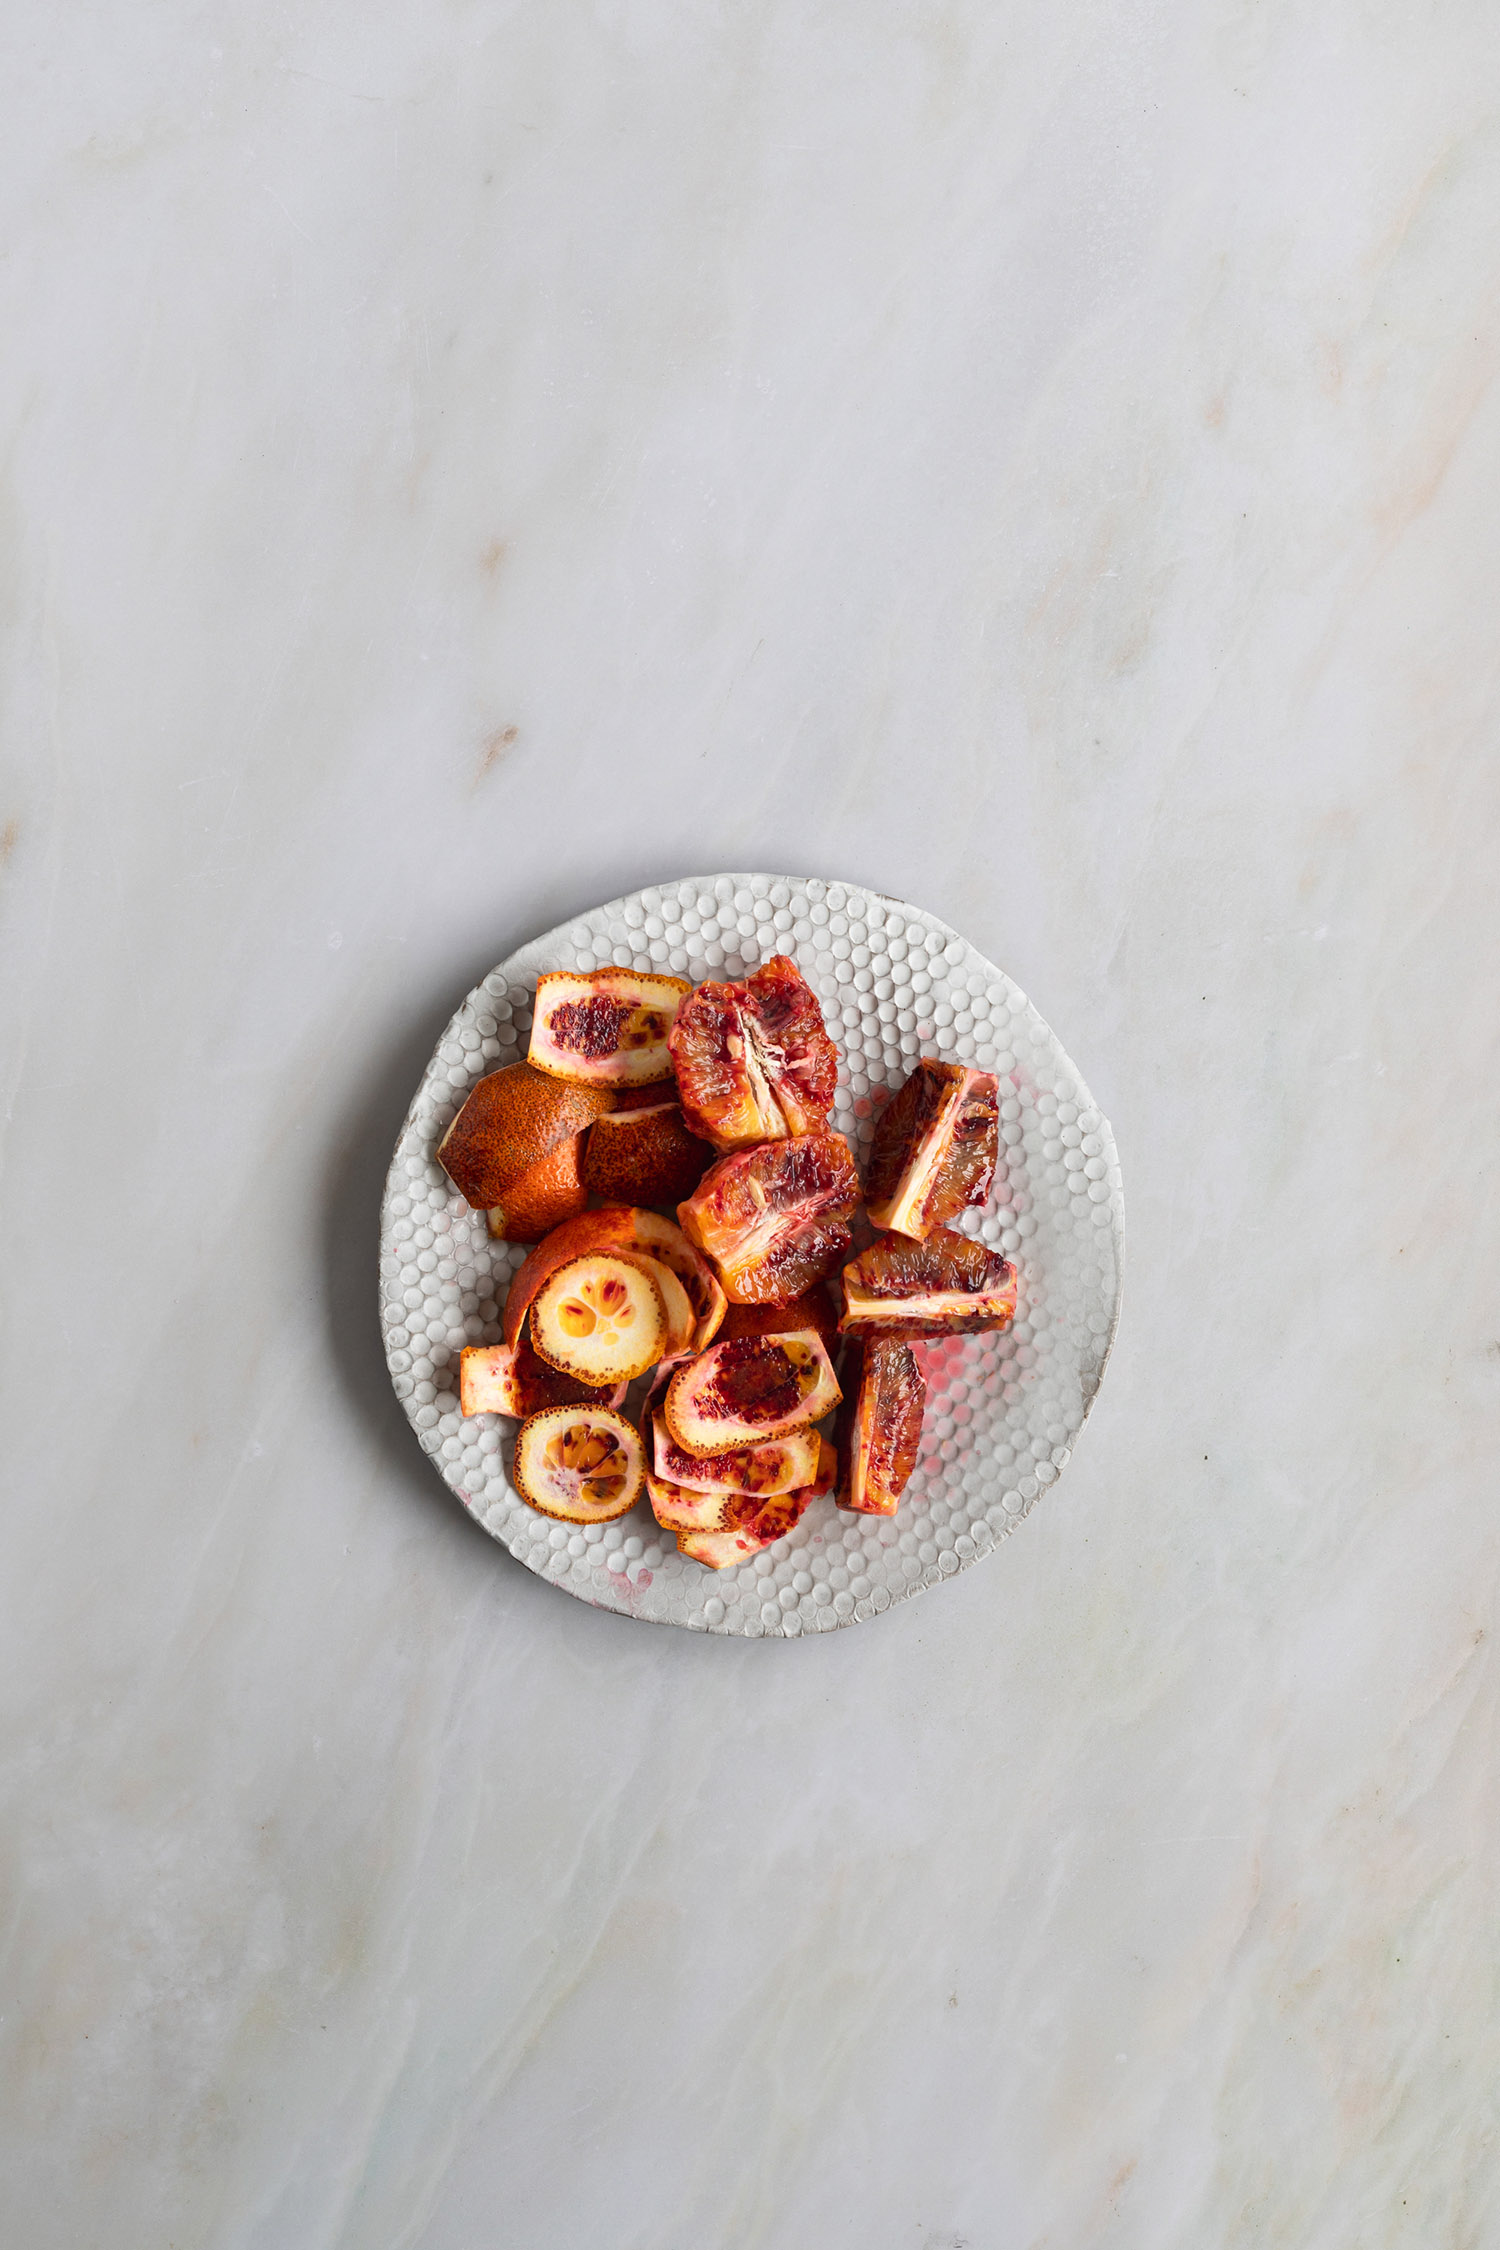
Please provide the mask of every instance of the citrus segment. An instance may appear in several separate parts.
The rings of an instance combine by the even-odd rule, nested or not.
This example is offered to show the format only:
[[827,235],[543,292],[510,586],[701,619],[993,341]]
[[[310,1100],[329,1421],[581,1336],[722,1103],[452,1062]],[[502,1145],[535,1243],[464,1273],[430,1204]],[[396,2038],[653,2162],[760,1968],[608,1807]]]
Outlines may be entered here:
[[927,1386],[909,1345],[893,1341],[862,1342],[850,1339],[843,1364],[844,1397],[837,1423],[837,1490],[839,1505],[859,1512],[892,1516],[916,1462]]
[[722,1149],[824,1131],[837,1085],[838,1058],[816,997],[789,957],[777,954],[741,983],[705,982],[678,1008],[670,1039],[671,1056],[687,1126]]
[[516,1345],[468,1346],[461,1351],[459,1393],[461,1414],[468,1416],[489,1411],[521,1419],[553,1405],[588,1402],[617,1408],[623,1401],[626,1386],[620,1384],[601,1390],[560,1371],[538,1357],[524,1337]]
[[815,1430],[799,1430],[777,1440],[696,1456],[676,1443],[659,1412],[653,1422],[651,1473],[657,1478],[694,1491],[735,1493],[766,1498],[795,1489],[811,1481],[818,1468],[820,1440]]
[[714,1263],[727,1296],[735,1302],[782,1302],[800,1295],[836,1268],[852,1240],[846,1223],[859,1202],[859,1178],[849,1147],[840,1134],[820,1133],[791,1140],[770,1142],[723,1156],[705,1176],[695,1194],[677,1207],[682,1229]]
[[978,1241],[945,1228],[936,1228],[921,1243],[890,1232],[881,1236],[842,1270],[844,1312],[840,1324],[843,1333],[900,1339],[945,1334],[1004,1330],[1011,1324],[1017,1305],[1017,1273],[1012,1262]]
[[967,1208],[983,1208],[991,1190],[998,1152],[998,1079],[992,1074],[925,1057],[882,1113],[875,1128],[866,1185],[867,1210],[874,1225],[920,1239]]

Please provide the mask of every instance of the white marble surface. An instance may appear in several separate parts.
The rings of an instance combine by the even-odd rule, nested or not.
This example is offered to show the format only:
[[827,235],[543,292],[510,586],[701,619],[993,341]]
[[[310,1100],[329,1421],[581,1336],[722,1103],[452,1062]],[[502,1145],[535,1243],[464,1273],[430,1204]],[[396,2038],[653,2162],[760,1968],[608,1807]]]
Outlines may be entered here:
[[[1445,2250],[1500,2242],[1496,2147],[1495,1194],[1500,85],[1492,8],[1388,0],[538,7],[11,2],[1,80],[0,449],[5,1849],[0,2131],[6,2242],[32,2250],[1094,2250]],[[1061,1486],[989,1563],[858,1633],[748,1646],[636,1628],[549,1591],[462,1520],[388,1394],[372,1308],[375,1205],[389,1146],[437,1028],[493,959],[575,908],[669,873],[778,864],[845,875],[932,906],[1011,971],[1061,1033],[1120,1134],[1130,1231],[1124,1328],[1094,1422]]]

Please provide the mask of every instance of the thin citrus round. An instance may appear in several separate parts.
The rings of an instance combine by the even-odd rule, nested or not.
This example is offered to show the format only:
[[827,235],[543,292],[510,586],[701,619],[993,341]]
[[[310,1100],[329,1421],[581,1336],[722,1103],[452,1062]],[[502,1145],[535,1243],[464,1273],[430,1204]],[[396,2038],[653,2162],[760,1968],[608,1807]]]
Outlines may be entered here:
[[663,1293],[649,1261],[598,1251],[575,1259],[555,1271],[538,1292],[530,1307],[531,1341],[541,1358],[584,1381],[599,1384],[633,1380],[661,1357],[671,1329]]
[[559,1406],[532,1415],[522,1426],[516,1441],[513,1474],[516,1489],[535,1510],[559,1520],[583,1524],[608,1522],[628,1512],[645,1488],[645,1456],[639,1433],[620,1412],[603,1407]]

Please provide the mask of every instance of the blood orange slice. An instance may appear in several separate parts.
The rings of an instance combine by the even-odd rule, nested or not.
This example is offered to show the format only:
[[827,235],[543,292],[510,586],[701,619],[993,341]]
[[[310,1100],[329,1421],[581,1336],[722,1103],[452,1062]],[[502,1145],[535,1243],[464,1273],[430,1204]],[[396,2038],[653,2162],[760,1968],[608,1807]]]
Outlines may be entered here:
[[516,1441],[513,1476],[517,1490],[537,1511],[560,1520],[583,1524],[608,1522],[628,1512],[645,1488],[645,1458],[640,1435],[621,1412],[604,1407],[560,1406],[532,1415],[522,1426]]
[[590,1403],[618,1408],[624,1401],[626,1386],[622,1383],[603,1390],[586,1384],[541,1360],[524,1338],[515,1345],[465,1346],[460,1355],[460,1411],[465,1417],[490,1411],[520,1419],[557,1404]]
[[687,980],[613,966],[586,974],[549,972],[538,979],[528,1061],[535,1069],[572,1082],[587,1085],[635,1085],[671,1079],[672,1067],[667,1038],[682,999],[693,989]]
[[678,1008],[669,1044],[684,1113],[688,1127],[721,1149],[824,1130],[836,1089],[838,1058],[815,996],[788,956],[774,956],[742,983],[705,982]]
[[873,1224],[920,1240],[967,1208],[982,1208],[989,1197],[998,1153],[998,1079],[992,1074],[924,1057],[898,1094],[883,1110],[875,1129],[866,1185],[866,1204]]
[[488,1210],[501,1204],[509,1191],[562,1141],[583,1131],[614,1099],[607,1088],[565,1086],[520,1062],[478,1080],[439,1144],[436,1154],[460,1193],[475,1207]]
[[920,1243],[895,1234],[884,1234],[844,1268],[842,1278],[845,1309],[840,1325],[845,1334],[901,1339],[944,1334],[1004,1330],[1014,1317],[1017,1300],[1017,1274],[1013,1263],[976,1240],[939,1227]]
[[623,1107],[595,1121],[603,1130],[589,1132],[582,1173],[589,1191],[609,1201],[635,1205],[676,1204],[693,1192],[713,1156],[707,1142],[688,1132],[675,1097],[651,1105]]
[[824,1133],[769,1143],[722,1157],[706,1174],[695,1195],[677,1207],[683,1231],[713,1260],[729,1299],[739,1302],[781,1302],[799,1295],[832,1271],[849,1247],[851,1237],[846,1222],[859,1203],[859,1180],[852,1156],[842,1135]]
[[597,1251],[575,1259],[549,1276],[531,1305],[531,1337],[536,1352],[556,1368],[594,1385],[631,1381],[659,1359],[670,1328],[662,1291],[648,1260]]
[[817,1471],[820,1440],[815,1430],[797,1430],[780,1439],[706,1455],[692,1454],[676,1443],[659,1412],[653,1422],[651,1470],[656,1478],[691,1490],[740,1493],[765,1499],[797,1488],[811,1481]]
[[747,1560],[788,1535],[814,1500],[833,1488],[834,1473],[834,1450],[824,1442],[821,1448],[819,1472],[811,1483],[795,1491],[762,1504],[755,1515],[728,1521],[721,1527],[711,1530],[689,1529],[678,1533],[678,1551],[713,1569],[732,1567]]
[[860,1342],[850,1339],[843,1364],[844,1399],[837,1424],[837,1493],[839,1505],[859,1512],[892,1516],[917,1459],[926,1390],[924,1377],[908,1344],[891,1341]]
[[678,1369],[666,1390],[662,1413],[671,1436],[690,1453],[713,1454],[741,1446],[757,1445],[815,1422],[839,1401],[841,1394],[825,1345],[811,1328],[788,1335],[745,1337],[711,1347]]

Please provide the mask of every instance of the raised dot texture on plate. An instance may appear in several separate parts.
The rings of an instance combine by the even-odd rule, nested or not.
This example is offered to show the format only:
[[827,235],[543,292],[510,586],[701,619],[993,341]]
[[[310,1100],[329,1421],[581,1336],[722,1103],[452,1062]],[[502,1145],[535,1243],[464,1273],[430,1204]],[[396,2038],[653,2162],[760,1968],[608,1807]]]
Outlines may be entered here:
[[[381,1319],[393,1384],[423,1448],[464,1507],[526,1566],[567,1593],[634,1618],[731,1636],[787,1638],[861,1622],[979,1562],[1056,1481],[1090,1409],[1109,1354],[1119,1310],[1124,1203],[1111,1130],[1052,1032],[1009,979],[931,914],[844,883],[790,876],[733,874],[686,879],[601,906],[519,949],[471,993],[440,1040],[396,1144],[381,1212],[379,1279]],[[1019,1335],[947,1338],[925,1347],[929,1405],[922,1454],[886,1534],[821,1498],[779,1547],[729,1570],[711,1571],[660,1545],[646,1502],[579,1550],[517,1496],[509,1478],[515,1423],[455,1413],[459,1356],[464,1344],[500,1342],[499,1308],[525,1247],[494,1242],[436,1163],[434,1150],[457,1107],[479,1076],[525,1056],[537,975],[617,960],[704,980],[732,956],[748,968],[777,950],[790,951],[821,1002],[842,1063],[831,1125],[847,1137],[863,1169],[880,1104],[925,1053],[998,1071],[1002,1081],[1002,1152],[988,1209],[965,1216],[962,1228],[1017,1260]],[[890,1012],[889,991],[922,995],[917,1011]],[[1088,1141],[1084,1165],[1067,1166],[1066,1153]],[[852,1600],[826,1597],[845,1575]]]

